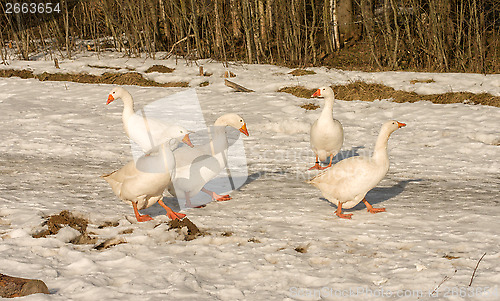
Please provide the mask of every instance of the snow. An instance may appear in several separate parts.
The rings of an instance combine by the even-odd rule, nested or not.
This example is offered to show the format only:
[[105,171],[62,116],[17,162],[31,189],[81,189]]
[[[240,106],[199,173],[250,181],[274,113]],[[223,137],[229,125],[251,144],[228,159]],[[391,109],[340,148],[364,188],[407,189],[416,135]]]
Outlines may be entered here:
[[[136,68],[140,73],[156,63],[177,69],[171,74],[149,73],[146,77],[163,82],[185,80],[196,90],[205,122],[211,125],[222,113],[235,112],[244,117],[251,136],[243,138],[249,177],[245,185],[231,193],[232,201],[207,204],[206,208],[182,211],[208,235],[189,241],[181,240],[182,234],[166,230],[164,210],[157,205],[142,211],[154,217],[154,222],[136,223],[130,206],[118,200],[100,175],[116,170],[131,159],[130,145],[121,125],[121,102],[104,105],[112,85],[95,85],[66,82],[41,82],[34,79],[0,78],[1,142],[0,227],[1,272],[13,276],[42,279],[49,286],[52,295],[31,295],[26,300],[164,299],[196,300],[385,300],[390,290],[392,300],[416,300],[415,293],[423,292],[418,300],[436,300],[428,295],[447,277],[438,292],[439,300],[498,300],[500,276],[500,238],[498,228],[500,171],[500,108],[465,104],[395,103],[385,100],[370,102],[336,100],[333,114],[344,125],[345,141],[337,160],[354,155],[370,155],[380,127],[389,118],[408,124],[393,134],[389,141],[390,170],[387,177],[366,196],[377,207],[385,207],[388,212],[372,215],[361,205],[346,211],[354,214],[352,220],[341,220],[334,215],[335,207],[322,198],[320,191],[304,182],[317,173],[306,171],[315,162],[309,143],[309,126],[318,116],[320,111],[305,111],[298,106],[309,101],[324,105],[321,99],[306,100],[275,91],[283,86],[302,85],[310,88],[359,80],[382,83],[398,89],[425,94],[464,91],[500,95],[500,75],[415,73],[405,72],[369,73],[310,67],[317,74],[297,77],[288,74],[289,68],[266,65],[230,64],[228,68],[217,62],[198,61],[212,77],[198,77],[198,65],[172,59],[164,61],[141,58],[125,58],[120,54],[103,54],[99,57],[80,54],[76,60],[59,60],[60,69],[54,69],[52,60],[12,61],[2,68],[30,68],[36,72],[85,72],[100,74],[110,70],[93,68],[87,65]],[[127,242],[101,251],[92,249],[92,245],[75,245],[67,242],[77,234],[72,228],[64,228],[58,235],[35,239],[30,235],[40,229],[45,217],[68,209],[90,220],[89,230],[101,240],[122,236]],[[126,86],[136,101],[136,109],[163,98],[190,89]],[[235,93],[225,86],[221,76],[227,68],[236,74],[234,81],[256,91],[252,93]],[[477,261],[486,253],[477,270],[471,290],[468,286]],[[118,221],[118,227],[98,228],[104,221]],[[434,79],[432,83],[410,83],[417,79]],[[211,84],[201,88],[196,85],[207,79]],[[445,255],[459,257],[449,261]]]

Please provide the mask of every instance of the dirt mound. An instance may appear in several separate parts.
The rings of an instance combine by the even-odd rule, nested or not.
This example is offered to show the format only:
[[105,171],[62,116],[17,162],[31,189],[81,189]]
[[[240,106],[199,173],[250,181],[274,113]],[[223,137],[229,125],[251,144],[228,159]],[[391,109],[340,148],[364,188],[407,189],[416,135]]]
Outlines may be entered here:
[[301,69],[296,69],[288,73],[294,76],[300,76],[316,74],[317,73],[311,70]]
[[[51,235],[55,235],[63,228],[68,226],[80,232],[80,235],[70,241],[70,243],[77,244],[93,244],[97,242],[98,238],[95,233],[89,233],[87,230],[89,222],[87,219],[75,216],[74,214],[66,210],[64,210],[58,214],[49,216],[42,226],[47,227],[47,229],[42,230],[32,235],[35,238],[44,238]],[[190,241],[204,234],[200,231],[198,227],[186,217],[181,220],[173,220],[168,222],[168,227],[167,231],[181,231],[183,228],[187,228],[187,233],[184,231],[183,240]],[[108,239],[96,245],[94,248],[98,250],[106,249],[127,242],[125,238],[120,235]],[[115,227],[119,226],[119,222],[105,222],[96,228],[101,229],[107,227]],[[133,229],[126,229],[121,232],[121,234],[129,234],[133,232]],[[164,223],[166,222],[160,222],[156,227]]]
[[158,72],[161,73],[171,73],[176,69],[171,68],[161,65],[154,65],[152,66],[146,70],[146,73]]
[[188,241],[195,239],[197,236],[202,235],[202,233],[197,226],[193,223],[186,217],[181,220],[178,219],[169,221],[169,230],[174,229],[182,229],[183,227],[187,227],[188,231],[188,235],[185,235],[185,240]]
[[88,220],[80,217],[76,217],[70,212],[65,210],[56,215],[49,216],[48,220],[43,225],[47,225],[48,229],[39,232],[32,235],[35,238],[47,237],[49,235],[54,235],[58,233],[63,227],[68,226],[80,232],[80,235],[71,241],[71,243],[78,244],[85,244],[94,243],[96,239],[89,236],[87,232]]

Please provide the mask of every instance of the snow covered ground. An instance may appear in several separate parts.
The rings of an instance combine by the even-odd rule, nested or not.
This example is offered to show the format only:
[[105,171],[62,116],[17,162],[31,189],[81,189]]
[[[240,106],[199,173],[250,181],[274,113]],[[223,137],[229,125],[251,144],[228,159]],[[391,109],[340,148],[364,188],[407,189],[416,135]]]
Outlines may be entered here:
[[[98,176],[120,167],[131,159],[130,147],[121,124],[122,102],[104,105],[113,86],[0,78],[0,138],[0,238],[0,273],[44,280],[53,295],[29,295],[25,300],[130,300],[139,298],[151,300],[498,300],[500,277],[499,189],[500,185],[500,108],[462,104],[440,105],[424,102],[398,104],[385,100],[370,102],[336,100],[333,115],[344,125],[345,139],[340,158],[355,155],[370,155],[381,124],[390,118],[408,124],[393,134],[389,141],[390,170],[386,178],[366,196],[371,203],[387,209],[386,213],[369,214],[362,204],[345,212],[354,213],[352,220],[341,220],[334,215],[335,207],[322,198],[320,191],[304,182],[317,173],[305,171],[315,162],[309,146],[309,127],[321,111],[306,111],[298,106],[307,101],[275,90],[279,88],[299,84],[310,88],[359,80],[382,83],[395,88],[424,94],[462,91],[485,92],[500,96],[500,75],[410,73],[402,72],[367,73],[313,68],[318,74],[298,77],[288,75],[289,69],[277,66],[230,64],[229,69],[237,75],[233,80],[257,92],[253,93],[235,93],[225,85],[221,76],[226,69],[219,62],[199,61],[211,77],[198,77],[198,67],[179,60],[126,59],[117,54],[82,56],[73,61],[60,60],[61,69],[55,69],[51,60],[26,62],[14,61],[1,68],[30,68],[36,72],[86,72],[97,74],[111,70],[92,68],[87,65],[135,68],[142,72],[155,63],[177,68],[172,74],[149,73],[147,77],[162,82],[186,80],[196,88],[205,120],[210,124],[222,113],[236,112],[245,118],[251,137],[244,137],[249,177],[245,185],[231,194],[233,200],[211,204],[203,208],[182,211],[208,235],[188,242],[180,240],[160,222],[168,220],[162,208],[157,205],[142,211],[153,216],[155,220],[139,224],[134,221],[132,208],[115,197],[107,183]],[[40,229],[45,217],[62,210],[79,213],[91,221],[90,229],[102,240],[117,236],[125,238],[126,243],[101,251],[94,250],[92,245],[74,245],[67,242],[72,234],[68,229],[53,237],[35,239],[30,235]],[[136,109],[161,98],[187,89],[127,86],[136,101]],[[118,227],[97,228],[104,221],[119,221]],[[484,252],[472,285],[468,287],[474,268]],[[434,79],[433,83],[409,83],[417,79]],[[211,83],[206,88],[197,86],[206,79]],[[131,228],[133,233],[120,234]]]

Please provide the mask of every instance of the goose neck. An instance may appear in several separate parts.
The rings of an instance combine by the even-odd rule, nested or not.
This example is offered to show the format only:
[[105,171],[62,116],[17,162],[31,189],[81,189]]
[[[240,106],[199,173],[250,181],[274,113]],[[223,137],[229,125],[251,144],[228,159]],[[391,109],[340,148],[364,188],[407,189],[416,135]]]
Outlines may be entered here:
[[334,101],[333,97],[326,97],[325,100],[325,104],[323,109],[321,115],[330,116],[332,115]]
[[134,114],[134,103],[131,95],[127,93],[122,98],[123,104],[124,102],[123,115],[123,120],[128,120],[128,118]]
[[378,161],[388,162],[388,156],[387,149],[388,141],[390,134],[390,133],[384,130],[382,130],[379,134],[377,139],[376,142],[373,155],[373,160]]

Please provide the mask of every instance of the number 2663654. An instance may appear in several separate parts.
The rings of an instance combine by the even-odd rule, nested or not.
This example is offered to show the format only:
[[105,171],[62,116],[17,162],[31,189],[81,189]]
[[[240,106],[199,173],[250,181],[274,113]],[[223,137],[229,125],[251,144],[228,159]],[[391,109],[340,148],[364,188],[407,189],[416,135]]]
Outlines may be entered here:
[[60,7],[60,3],[45,2],[36,3],[28,2],[16,2],[12,3],[8,1],[5,5],[4,10],[6,14],[43,14],[60,13],[61,11]]

